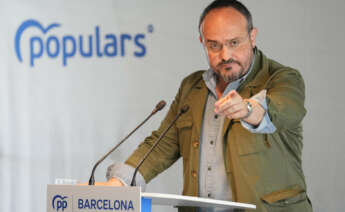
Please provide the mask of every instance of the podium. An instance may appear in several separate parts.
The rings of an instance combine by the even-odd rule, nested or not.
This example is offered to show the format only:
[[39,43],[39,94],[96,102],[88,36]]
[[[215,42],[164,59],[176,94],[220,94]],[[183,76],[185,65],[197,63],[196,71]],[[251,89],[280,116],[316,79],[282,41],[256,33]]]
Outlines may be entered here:
[[152,205],[164,205],[176,207],[181,207],[185,206],[192,207],[209,207],[207,208],[220,207],[226,209],[255,209],[256,205],[249,204],[203,198],[179,195],[141,192],[141,187],[120,187],[98,186],[63,185],[47,185],[47,212],[98,212],[121,211],[125,212],[129,211],[134,212],[151,212]]

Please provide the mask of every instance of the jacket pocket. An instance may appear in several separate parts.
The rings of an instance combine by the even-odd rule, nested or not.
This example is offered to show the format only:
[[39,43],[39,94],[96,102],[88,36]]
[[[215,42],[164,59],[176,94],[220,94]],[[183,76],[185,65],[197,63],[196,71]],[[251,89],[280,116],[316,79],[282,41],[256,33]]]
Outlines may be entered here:
[[299,203],[300,202],[304,201],[308,198],[304,189],[302,189],[299,185],[295,185],[289,188],[276,191],[273,192],[265,195],[261,197],[261,200],[270,205],[271,206],[278,206],[283,207]]
[[268,148],[265,145],[265,143],[264,134],[245,133],[237,139],[238,143],[237,142],[238,150],[238,154],[241,156],[247,155],[263,151]]
[[176,122],[176,126],[178,129],[182,129],[188,127],[192,127],[193,124],[191,118],[190,120],[188,119],[184,119]]
[[[234,136],[234,147],[236,148],[238,156],[238,164],[234,164],[233,170],[238,169],[242,170],[244,175],[249,176],[256,178],[263,175],[264,170],[267,165],[265,158],[265,152],[267,148],[264,143],[264,134],[257,134],[251,133],[246,129],[239,123],[234,123],[233,130],[229,132],[229,139],[231,142],[231,136]],[[233,135],[230,134],[233,133]]]

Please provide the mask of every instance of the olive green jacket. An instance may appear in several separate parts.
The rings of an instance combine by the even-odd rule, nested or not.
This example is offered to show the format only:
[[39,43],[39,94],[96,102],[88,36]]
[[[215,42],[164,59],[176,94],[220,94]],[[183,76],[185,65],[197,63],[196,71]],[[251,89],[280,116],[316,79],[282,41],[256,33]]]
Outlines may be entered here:
[[[232,120],[226,119],[223,128],[224,152],[224,161],[233,196],[233,201],[254,204],[258,207],[256,211],[266,212],[270,211],[275,212],[282,211],[297,212],[312,211],[307,199],[305,182],[301,164],[302,138],[302,129],[301,122],[306,113],[304,106],[305,90],[303,79],[299,72],[269,59],[258,49],[253,69],[244,82],[237,90],[243,98],[249,98],[264,89],[267,90],[267,101],[269,117],[277,129],[274,134],[254,134],[245,129],[238,120]],[[208,93],[208,90],[202,78],[203,71],[197,71],[184,79],[175,98],[170,107],[169,111],[158,130],[153,132],[137,149],[125,163],[132,166],[136,165],[162,132],[174,118],[181,107],[187,104],[190,108],[188,112],[180,117],[176,123],[158,145],[139,170],[147,182],[169,167],[182,156],[183,160],[183,172],[184,182],[183,195],[198,196],[198,176],[200,147],[199,143],[204,109]],[[193,211],[193,208],[182,208],[181,210]]]

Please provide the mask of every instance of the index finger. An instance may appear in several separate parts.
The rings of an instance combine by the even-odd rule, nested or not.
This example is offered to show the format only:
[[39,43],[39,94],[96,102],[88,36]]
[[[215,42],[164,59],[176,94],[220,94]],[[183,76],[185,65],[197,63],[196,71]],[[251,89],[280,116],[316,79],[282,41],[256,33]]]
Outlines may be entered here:
[[231,100],[236,93],[236,92],[237,91],[233,90],[229,92],[226,96],[221,98],[215,103],[215,107],[218,107],[225,103],[229,100]]

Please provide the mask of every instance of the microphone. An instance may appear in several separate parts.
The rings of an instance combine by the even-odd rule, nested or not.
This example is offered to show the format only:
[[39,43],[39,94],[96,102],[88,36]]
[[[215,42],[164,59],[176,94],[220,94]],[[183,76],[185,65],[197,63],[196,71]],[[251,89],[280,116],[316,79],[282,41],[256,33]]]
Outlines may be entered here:
[[138,129],[148,120],[156,113],[165,107],[166,103],[164,100],[161,100],[155,107],[155,108],[143,122],[142,122],[132,131],[124,138],[114,147],[108,152],[98,161],[96,163],[93,167],[89,181],[88,185],[94,185],[95,181],[94,176],[95,171],[98,165],[106,158],[115,150],[126,140]]
[[151,147],[147,153],[146,151],[146,153],[135,169],[132,179],[130,186],[136,186],[136,182],[135,181],[136,175],[139,169],[139,168],[148,157],[148,156],[158,144],[160,141],[165,135],[168,131],[182,114],[186,113],[189,109],[189,107],[188,105],[184,105],[180,110],[178,114],[177,114],[175,118],[170,124],[166,130],[160,135],[156,141]]

